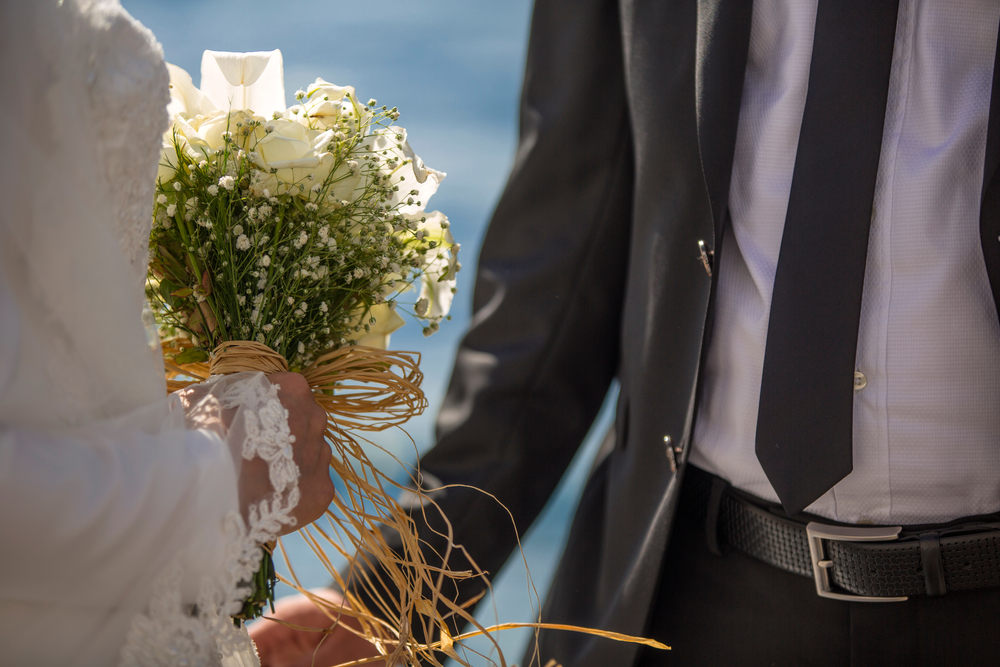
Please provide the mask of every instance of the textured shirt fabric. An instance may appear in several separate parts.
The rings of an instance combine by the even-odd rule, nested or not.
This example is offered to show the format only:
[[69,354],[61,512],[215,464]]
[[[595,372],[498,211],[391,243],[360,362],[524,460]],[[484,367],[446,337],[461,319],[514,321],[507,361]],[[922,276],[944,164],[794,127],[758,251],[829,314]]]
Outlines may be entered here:
[[[983,259],[979,222],[987,128],[1000,8],[995,0],[900,0],[867,260],[856,366],[867,382],[854,396],[853,472],[805,510],[832,520],[881,524],[937,522],[1000,510],[1000,326]],[[778,500],[756,458],[754,442],[770,304],[807,89],[816,15],[816,0],[755,0],[730,192],[732,227],[720,249],[714,331],[704,370],[690,462],[763,499]]]

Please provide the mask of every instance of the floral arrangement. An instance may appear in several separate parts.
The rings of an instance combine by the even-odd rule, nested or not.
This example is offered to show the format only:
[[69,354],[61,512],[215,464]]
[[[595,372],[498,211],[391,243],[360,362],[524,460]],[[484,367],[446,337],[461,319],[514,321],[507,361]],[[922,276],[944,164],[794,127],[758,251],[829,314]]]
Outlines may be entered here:
[[[445,174],[426,167],[409,146],[405,129],[394,126],[399,110],[358,100],[353,88],[336,86],[320,79],[295,95],[296,104],[285,109],[280,52],[249,54],[206,53],[202,90],[195,88],[188,73],[171,65],[171,126],[165,135],[155,195],[147,293],[161,330],[168,370],[197,378],[237,370],[276,370],[269,365],[213,365],[235,346],[254,356],[254,348],[279,355],[277,368],[307,372],[320,402],[333,414],[332,395],[349,379],[337,349],[387,349],[391,333],[406,323],[399,311],[409,311],[430,336],[447,315],[455,288],[458,249],[443,213],[423,211]],[[359,408],[371,410],[379,428],[402,421],[424,408],[416,362],[406,355],[371,357],[371,351],[354,363],[354,371],[402,369],[403,379],[387,377],[394,406],[368,401]],[[270,551],[265,551],[251,594],[238,618],[255,618],[272,599],[275,577]],[[353,427],[363,426],[357,405],[350,405],[345,420]],[[343,467],[338,473],[349,478],[353,472]],[[344,441],[344,432],[327,434]],[[186,383],[173,381],[172,390]]]
[[320,80],[295,94],[297,104],[264,117],[244,108],[216,109],[204,91],[195,89],[187,72],[171,67],[172,125],[165,138],[157,185],[147,294],[166,330],[189,341],[172,358],[177,363],[204,362],[219,343],[230,340],[257,341],[284,356],[292,369],[305,368],[325,351],[356,344],[386,349],[390,334],[405,323],[398,310],[406,308],[422,323],[425,336],[434,333],[447,315],[455,288],[458,249],[443,213],[423,211],[445,174],[426,167],[408,145],[406,131],[392,124],[400,116],[396,108],[378,107],[375,99],[360,103],[352,87],[339,87]]

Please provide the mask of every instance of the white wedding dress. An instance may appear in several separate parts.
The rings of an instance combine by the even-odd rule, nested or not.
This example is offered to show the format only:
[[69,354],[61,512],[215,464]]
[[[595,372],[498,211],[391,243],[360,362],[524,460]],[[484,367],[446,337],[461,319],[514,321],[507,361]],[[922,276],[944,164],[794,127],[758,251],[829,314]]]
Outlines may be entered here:
[[[229,619],[247,593],[238,586],[259,566],[260,545],[289,523],[299,493],[287,417],[274,388],[262,374],[239,374],[204,385],[183,396],[166,397],[158,340],[142,317],[151,207],[162,133],[167,126],[168,78],[159,44],[113,0],[0,0],[0,246],[0,665],[178,665],[255,664],[252,643]],[[240,462],[256,455],[268,460],[274,493],[253,503],[245,518],[240,513],[237,489]],[[224,408],[239,408],[227,430],[218,416]]]

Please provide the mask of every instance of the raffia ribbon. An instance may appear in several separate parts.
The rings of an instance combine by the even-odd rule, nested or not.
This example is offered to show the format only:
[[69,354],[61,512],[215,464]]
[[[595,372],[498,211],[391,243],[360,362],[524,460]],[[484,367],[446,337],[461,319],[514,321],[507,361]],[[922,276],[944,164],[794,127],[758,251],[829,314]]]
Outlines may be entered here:
[[210,356],[209,369],[210,375],[225,375],[247,371],[260,371],[268,375],[289,370],[288,362],[278,353],[267,346],[253,341],[226,341],[217,346]]
[[[420,354],[413,352],[390,351],[360,346],[349,346],[322,355],[301,372],[313,390],[316,401],[330,416],[329,425],[342,439],[348,430],[377,431],[400,424],[423,412],[427,405],[421,386],[423,375],[419,368]],[[225,341],[212,351],[209,363],[177,364],[165,362],[168,378],[168,391],[175,391],[217,375],[251,371],[262,372],[269,375],[289,370],[288,362],[277,352],[265,345],[254,341]],[[177,343],[168,343],[164,351],[171,352],[178,350]],[[185,375],[194,379],[181,381],[175,378]]]
[[[379,649],[391,665],[440,664],[437,659],[442,652],[463,665],[469,665],[455,649],[455,642],[485,633],[499,651],[493,632],[518,628],[567,630],[669,650],[659,642],[610,632],[572,626],[538,623],[503,624],[485,628],[470,613],[469,603],[458,604],[443,593],[448,581],[485,575],[480,569],[459,571],[450,568],[448,554],[458,546],[451,543],[442,565],[431,566],[425,561],[415,523],[386,489],[398,485],[375,467],[360,444],[361,432],[381,431],[422,413],[427,403],[421,388],[420,354],[353,346],[326,353],[301,372],[313,391],[314,399],[328,414],[326,437],[333,447],[330,465],[347,489],[333,500],[340,514],[326,513],[334,528],[352,545],[346,548],[337,536],[328,534],[317,522],[303,529],[300,533],[347,595],[349,607],[334,607],[301,585],[286,557],[292,579],[278,578],[305,595],[334,622],[347,615],[356,619],[363,628],[358,633]],[[209,363],[183,364],[165,363],[171,392],[217,375],[256,370],[269,374],[288,371],[287,361],[275,351],[255,341],[227,341],[212,351]],[[349,577],[360,576],[355,582],[373,593],[376,609],[367,608],[326,555],[323,542],[347,558]],[[447,617],[458,616],[476,629],[453,637],[449,635]],[[400,594],[395,600],[383,598],[372,585],[382,578],[391,581]],[[390,548],[382,535],[383,525],[395,529],[404,545],[400,551]],[[425,644],[415,641],[410,629],[412,623],[423,624],[424,636],[438,635],[438,640]],[[414,489],[426,511],[437,504],[416,483]],[[175,354],[183,350],[184,341],[168,341],[164,346],[165,352]],[[341,667],[374,663],[383,657],[346,662]],[[452,525],[442,514],[450,538]],[[443,616],[437,607],[440,603],[448,609]],[[175,380],[178,375],[190,376],[193,380]],[[316,632],[330,632],[329,628],[314,628]],[[419,472],[413,469],[413,479],[419,479]]]

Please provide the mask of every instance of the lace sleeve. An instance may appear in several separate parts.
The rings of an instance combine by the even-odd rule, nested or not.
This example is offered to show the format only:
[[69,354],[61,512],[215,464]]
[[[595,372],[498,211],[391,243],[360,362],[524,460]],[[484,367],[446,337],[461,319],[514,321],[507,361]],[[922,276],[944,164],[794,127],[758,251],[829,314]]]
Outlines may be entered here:
[[[183,568],[174,561],[157,577],[149,611],[134,618],[122,656],[122,665],[175,665],[177,655],[199,657],[192,664],[230,664],[234,665],[257,664],[255,654],[244,630],[234,627],[231,616],[240,610],[243,600],[251,591],[243,585],[258,570],[262,555],[260,545],[275,539],[285,525],[295,525],[291,512],[299,501],[298,468],[293,458],[294,437],[288,427],[287,412],[278,399],[277,389],[262,373],[242,373],[216,378],[179,393],[178,399],[186,409],[187,427],[220,436],[226,441],[238,470],[241,463],[258,458],[267,463],[271,488],[263,498],[242,498],[246,518],[236,511],[227,513],[222,523],[227,546],[225,562],[217,575],[201,579],[193,606],[183,595]],[[223,424],[227,415],[231,420],[228,428]]]

